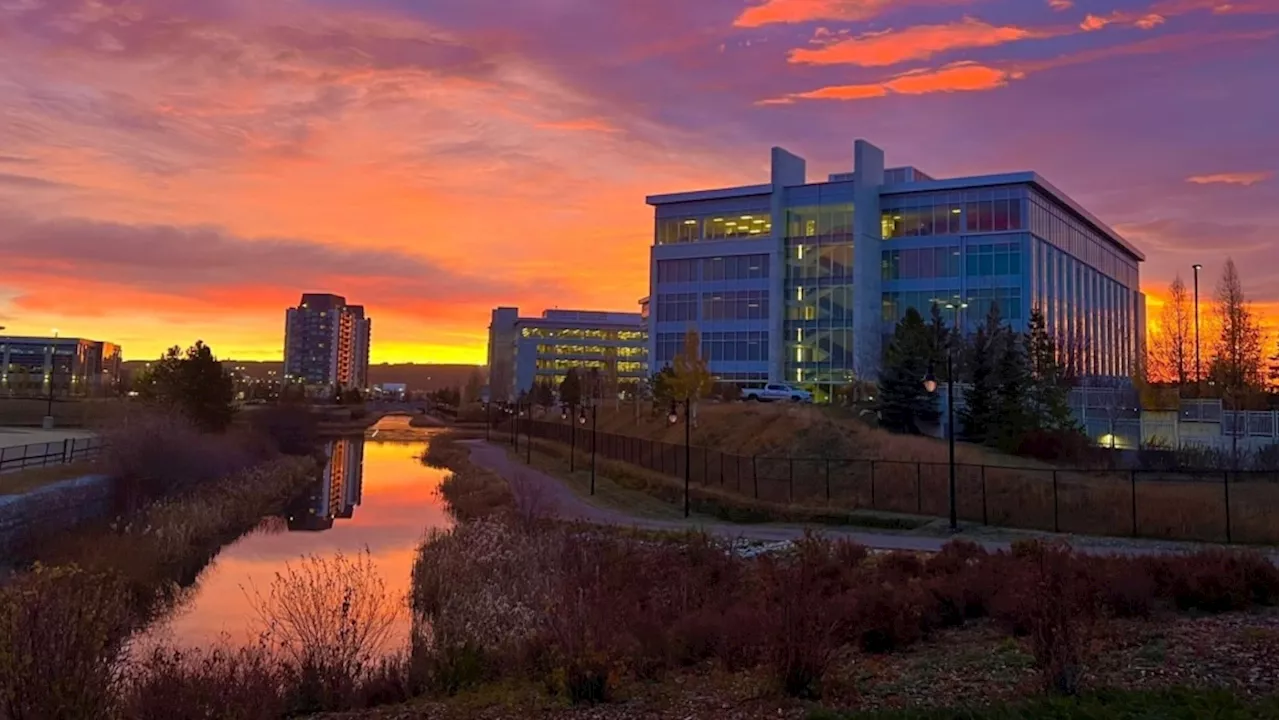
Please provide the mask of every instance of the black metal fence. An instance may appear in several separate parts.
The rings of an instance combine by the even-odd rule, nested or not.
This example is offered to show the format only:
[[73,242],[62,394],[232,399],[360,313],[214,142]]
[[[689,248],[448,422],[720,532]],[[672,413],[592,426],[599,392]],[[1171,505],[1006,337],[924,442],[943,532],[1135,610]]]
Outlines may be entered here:
[[64,464],[95,457],[104,445],[100,438],[69,438],[61,441],[45,443],[38,443],[9,447],[0,447],[0,473],[20,470],[33,467]]
[[[1277,536],[1277,479],[1275,473],[1060,469],[956,464],[956,511],[962,522],[1068,533],[1244,543],[1275,543]],[[923,461],[784,457],[728,453],[694,445],[688,449],[688,476],[702,495],[718,493],[767,503],[847,510],[864,509],[940,517],[948,515],[949,464]],[[676,478],[685,477],[685,445],[599,431],[594,434],[595,451],[600,457]],[[519,433],[575,446],[581,469],[592,448],[593,434],[589,426],[521,419]],[[495,430],[511,432],[512,420],[494,425]]]

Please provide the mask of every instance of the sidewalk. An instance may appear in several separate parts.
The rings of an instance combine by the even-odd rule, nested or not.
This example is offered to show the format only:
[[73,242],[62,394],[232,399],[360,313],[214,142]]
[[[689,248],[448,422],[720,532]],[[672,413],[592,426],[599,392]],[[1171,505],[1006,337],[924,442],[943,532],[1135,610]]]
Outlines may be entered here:
[[[863,532],[824,525],[807,526],[782,524],[753,525],[706,521],[695,519],[674,521],[635,517],[616,510],[590,504],[558,479],[538,470],[513,462],[504,448],[478,440],[467,440],[462,443],[469,446],[471,461],[502,476],[506,480],[530,485],[534,492],[517,494],[536,495],[545,512],[560,519],[659,531],[701,530],[707,534],[728,539],[745,539],[774,542],[798,539],[808,530],[830,538],[847,539],[873,549],[925,552],[938,552],[950,537]],[[1135,539],[1087,538],[1058,534],[1078,551],[1093,554],[1143,555],[1184,553],[1204,546],[1187,543],[1164,543],[1160,541]],[[1011,543],[969,535],[962,530],[953,537],[971,540],[989,551],[1008,550]],[[1273,550],[1258,550],[1267,554],[1273,563],[1277,563],[1277,553]]]

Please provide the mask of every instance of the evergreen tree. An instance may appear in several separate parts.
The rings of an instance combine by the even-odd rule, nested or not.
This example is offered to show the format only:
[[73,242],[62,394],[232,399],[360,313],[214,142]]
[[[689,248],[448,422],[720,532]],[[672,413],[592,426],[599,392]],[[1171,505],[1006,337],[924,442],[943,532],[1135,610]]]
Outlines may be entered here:
[[962,435],[971,441],[984,442],[992,438],[999,410],[999,384],[998,366],[1002,359],[1001,350],[1001,322],[998,307],[993,302],[983,324],[978,327],[966,349],[969,387],[965,395],[965,403],[959,412]]
[[900,432],[918,432],[917,421],[934,422],[938,419],[936,395],[926,392],[922,382],[929,370],[930,362],[936,349],[928,328],[916,308],[908,308],[903,318],[897,325],[885,354],[879,381],[878,400],[881,426]]
[[544,410],[550,408],[554,403],[555,395],[551,379],[544,379],[536,383],[533,389],[533,399],[534,404],[541,406]]
[[1069,373],[1061,361],[1053,337],[1048,333],[1043,312],[1037,307],[1032,310],[1027,334],[1024,339],[1026,355],[1030,377],[1029,381],[1027,409],[1032,415],[1031,419],[1035,427],[1055,431],[1080,429],[1069,408]]
[[567,372],[559,388],[559,396],[561,403],[570,407],[576,407],[581,403],[582,395],[582,383],[576,368],[570,368]]
[[1007,450],[1015,449],[1022,434],[1031,426],[1026,401],[1030,374],[1023,344],[1011,327],[1005,326],[999,330],[994,345],[1000,361],[996,365],[995,382],[996,413],[989,426],[990,439],[999,446]]
[[143,398],[174,407],[203,430],[217,432],[228,427],[235,412],[233,380],[213,354],[210,347],[198,341],[183,353],[178,346],[171,347],[140,381],[140,394]]

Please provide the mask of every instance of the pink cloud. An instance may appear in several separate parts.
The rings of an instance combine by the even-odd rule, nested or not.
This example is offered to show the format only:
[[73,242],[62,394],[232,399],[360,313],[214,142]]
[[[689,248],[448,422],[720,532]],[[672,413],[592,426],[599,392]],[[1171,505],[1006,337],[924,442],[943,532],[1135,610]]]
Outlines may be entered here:
[[1186,181],[1195,184],[1223,184],[1249,186],[1266,180],[1271,176],[1271,172],[1230,172],[1190,176]]
[[789,53],[788,59],[791,63],[817,65],[850,64],[866,67],[887,66],[911,60],[926,60],[937,54],[959,49],[990,47],[1033,37],[1043,37],[1045,33],[1014,26],[994,26],[974,18],[965,18],[957,22],[941,25],[920,25],[898,30],[890,30],[868,33],[827,43],[815,48],[796,48]]

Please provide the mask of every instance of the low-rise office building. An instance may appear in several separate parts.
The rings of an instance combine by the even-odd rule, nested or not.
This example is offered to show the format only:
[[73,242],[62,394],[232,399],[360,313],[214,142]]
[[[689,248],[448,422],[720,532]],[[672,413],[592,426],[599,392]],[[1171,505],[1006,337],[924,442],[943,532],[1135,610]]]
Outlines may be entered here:
[[51,393],[60,397],[89,397],[113,395],[119,392],[121,365],[121,348],[112,343],[72,337],[34,337],[0,336],[0,394],[8,396],[47,396]]
[[648,373],[646,328],[641,313],[574,310],[546,310],[538,317],[521,317],[517,307],[501,307],[493,310],[489,330],[489,386],[491,399],[496,402],[513,401],[540,381],[550,381],[557,389],[569,370],[575,367],[581,375],[596,370],[604,384],[603,393],[614,391],[622,385],[645,379]]
[[1130,377],[1144,351],[1144,299],[1138,284],[1142,253],[1038,174],[1025,172],[937,180],[912,167],[884,168],[884,151],[862,140],[854,142],[854,172],[833,174],[820,183],[807,180],[804,159],[773,147],[770,181],[766,184],[649,196],[646,201],[655,208],[655,238],[651,251],[649,356],[655,369],[672,363],[689,328],[697,328],[711,372],[724,382],[782,381],[810,386],[822,393],[852,381],[876,379],[886,337],[910,306],[927,316],[935,302],[966,331],[976,327],[994,304],[1015,329],[1025,329],[1032,307],[1044,311],[1049,331],[1067,346],[1082,375]]

